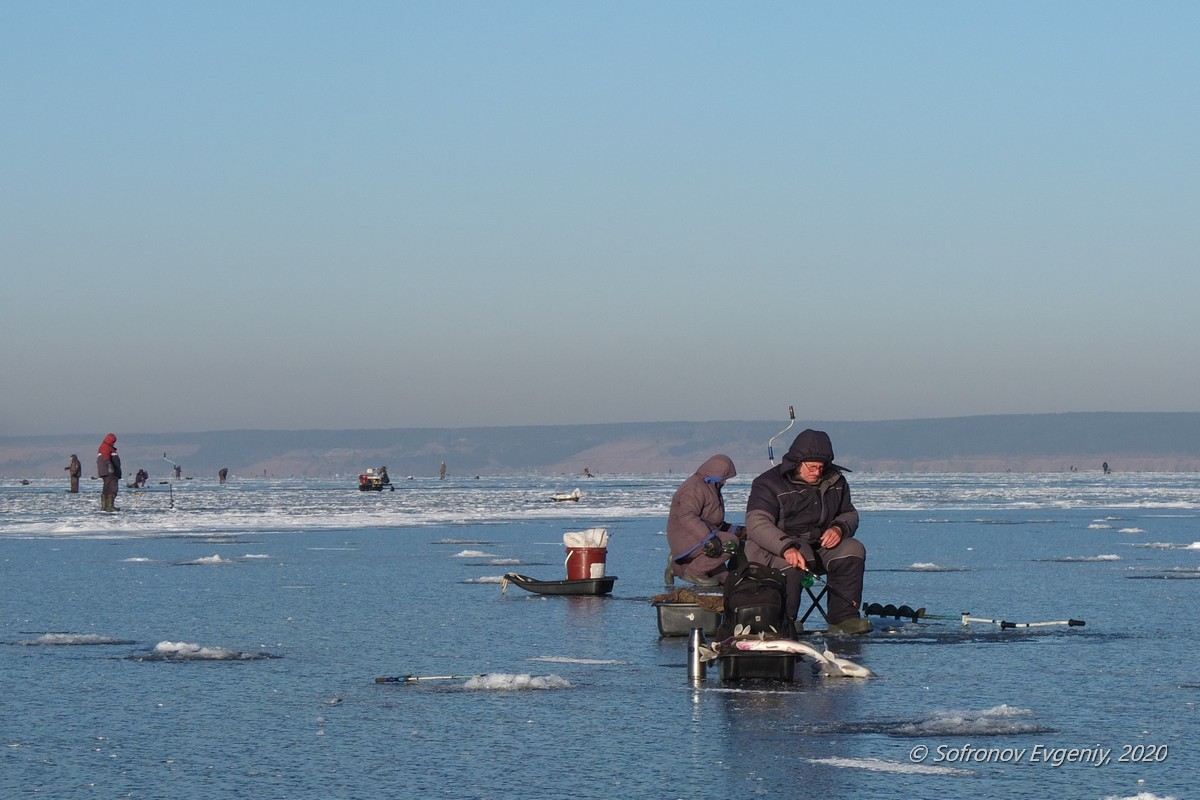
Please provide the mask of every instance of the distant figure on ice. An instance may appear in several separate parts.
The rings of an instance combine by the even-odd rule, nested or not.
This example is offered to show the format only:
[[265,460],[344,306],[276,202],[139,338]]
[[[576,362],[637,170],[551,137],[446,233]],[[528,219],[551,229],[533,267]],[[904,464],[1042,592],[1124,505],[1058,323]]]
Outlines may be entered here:
[[148,479],[148,475],[147,471],[143,469],[139,469],[135,475],[134,484],[132,485],[136,488],[141,488],[145,486]]
[[97,452],[97,475],[102,480],[101,503],[101,511],[114,512],[120,509],[114,505],[118,491],[120,479],[122,475],[120,459],[115,446],[117,438],[114,433],[108,433],[102,442]]
[[69,490],[70,493],[79,493],[79,481],[82,470],[82,466],[76,454],[72,454],[70,464],[64,468],[69,474],[70,487]]
[[218,475],[220,484],[225,484],[227,479],[228,469],[223,467],[219,470]]
[[1103,474],[1107,475],[1111,473],[1111,470],[1109,466],[1108,462],[1104,461],[1102,465]]
[[182,468],[178,465],[174,465],[174,474],[176,479],[180,479],[182,474]]
[[723,583],[728,573],[727,562],[732,555],[725,547],[735,548],[744,534],[744,527],[726,522],[722,486],[737,474],[734,463],[727,455],[719,454],[710,457],[678,488],[672,497],[666,530],[667,540],[670,551],[664,578],[667,585],[673,585],[676,576],[699,586],[713,586]]

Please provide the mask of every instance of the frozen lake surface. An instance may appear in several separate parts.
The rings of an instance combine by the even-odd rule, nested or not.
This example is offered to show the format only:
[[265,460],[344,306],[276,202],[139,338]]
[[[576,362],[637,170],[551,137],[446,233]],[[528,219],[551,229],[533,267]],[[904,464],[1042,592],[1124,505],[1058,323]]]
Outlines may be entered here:
[[[876,622],[872,635],[820,640],[879,674],[869,681],[820,677],[801,666],[793,683],[718,681],[714,668],[699,689],[687,682],[685,639],[659,638],[651,597],[662,592],[666,510],[680,475],[396,480],[395,492],[363,493],[350,481],[184,481],[119,495],[120,515],[100,515],[96,481],[84,481],[84,495],[66,495],[64,481],[0,482],[0,688],[1,797],[414,797],[945,797],[1183,798],[1200,776],[1196,754],[1200,684],[1192,637],[1200,580],[1200,476],[1185,474],[854,475],[850,477],[868,551],[865,600],[1018,621],[1084,618],[1087,627],[1008,630],[954,621]],[[563,533],[593,527],[609,529],[607,572],[618,577],[611,597],[543,597],[500,582],[508,570],[544,579],[565,578]],[[725,490],[730,517],[740,521],[751,476],[743,474]],[[376,684],[376,676],[465,676],[415,684]],[[553,503],[551,495],[579,487],[579,503]]]

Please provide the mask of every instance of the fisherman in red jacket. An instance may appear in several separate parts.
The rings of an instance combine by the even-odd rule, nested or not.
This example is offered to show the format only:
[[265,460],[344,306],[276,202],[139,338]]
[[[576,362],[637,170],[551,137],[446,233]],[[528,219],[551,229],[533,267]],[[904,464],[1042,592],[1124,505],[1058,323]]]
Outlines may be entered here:
[[120,479],[122,475],[120,458],[115,445],[117,437],[113,433],[109,433],[102,442],[97,453],[97,476],[102,479],[101,506],[102,511],[114,512],[120,510],[115,504]]

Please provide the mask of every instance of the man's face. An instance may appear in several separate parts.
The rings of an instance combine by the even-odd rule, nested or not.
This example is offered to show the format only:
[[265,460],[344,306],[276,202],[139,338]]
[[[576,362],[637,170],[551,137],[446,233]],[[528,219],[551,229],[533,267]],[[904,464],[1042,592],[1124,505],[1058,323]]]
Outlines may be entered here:
[[818,483],[825,467],[825,463],[820,461],[804,461],[799,464],[798,470],[800,479],[805,482],[810,484],[814,484]]

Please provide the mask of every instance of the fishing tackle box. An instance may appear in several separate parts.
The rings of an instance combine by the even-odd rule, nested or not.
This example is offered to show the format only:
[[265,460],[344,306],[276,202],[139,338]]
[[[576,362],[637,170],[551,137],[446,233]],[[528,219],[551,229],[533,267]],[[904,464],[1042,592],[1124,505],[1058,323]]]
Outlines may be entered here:
[[657,611],[659,632],[662,637],[688,636],[694,628],[699,627],[706,636],[713,636],[721,624],[722,616],[719,612],[707,610],[697,603],[654,602]]
[[735,681],[747,679],[763,679],[789,682],[793,681],[797,654],[788,652],[752,651],[729,651],[721,654],[717,659],[720,679],[724,681]]

